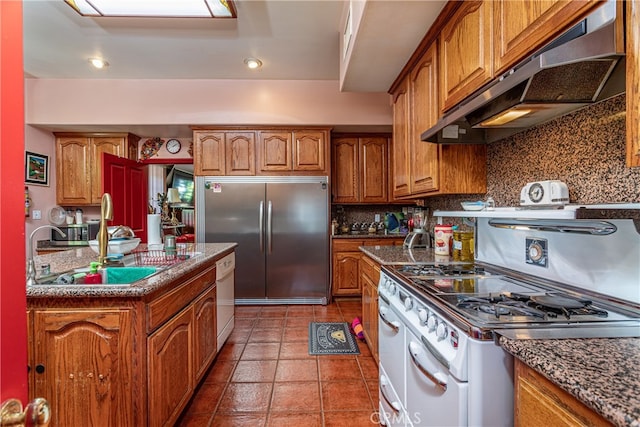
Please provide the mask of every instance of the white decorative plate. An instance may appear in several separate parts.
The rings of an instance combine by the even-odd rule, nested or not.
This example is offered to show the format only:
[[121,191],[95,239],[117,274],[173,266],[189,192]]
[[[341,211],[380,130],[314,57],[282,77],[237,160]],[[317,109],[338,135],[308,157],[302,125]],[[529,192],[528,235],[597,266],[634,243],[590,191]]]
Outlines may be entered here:
[[57,225],[63,225],[66,221],[66,212],[63,208],[59,206],[55,206],[49,210],[48,216],[50,223]]

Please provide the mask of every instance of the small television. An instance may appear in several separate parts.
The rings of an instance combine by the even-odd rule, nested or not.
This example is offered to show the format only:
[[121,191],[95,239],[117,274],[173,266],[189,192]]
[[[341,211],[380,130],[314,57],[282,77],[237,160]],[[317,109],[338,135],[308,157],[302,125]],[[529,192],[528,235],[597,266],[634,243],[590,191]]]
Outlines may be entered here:
[[178,169],[175,166],[171,172],[172,176],[171,183],[171,187],[177,189],[182,203],[187,205],[194,206],[194,178],[192,173]]

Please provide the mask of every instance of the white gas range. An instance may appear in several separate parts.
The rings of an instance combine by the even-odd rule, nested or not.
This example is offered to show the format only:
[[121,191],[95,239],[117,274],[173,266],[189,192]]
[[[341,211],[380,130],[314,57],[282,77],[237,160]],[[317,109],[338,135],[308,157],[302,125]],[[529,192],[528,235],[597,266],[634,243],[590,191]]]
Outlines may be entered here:
[[441,263],[383,266],[379,286],[380,413],[383,425],[426,426],[510,426],[513,422],[513,384],[512,357],[497,344],[498,335],[506,335],[515,338],[560,338],[640,336],[640,233],[637,228],[640,222],[626,219],[605,220],[476,218],[476,260],[473,264]]

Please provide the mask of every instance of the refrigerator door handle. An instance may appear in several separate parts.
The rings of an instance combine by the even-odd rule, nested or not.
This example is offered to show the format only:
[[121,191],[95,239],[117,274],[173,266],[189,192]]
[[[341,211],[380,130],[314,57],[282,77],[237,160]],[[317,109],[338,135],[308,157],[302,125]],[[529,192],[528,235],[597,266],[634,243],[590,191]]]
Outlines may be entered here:
[[259,244],[260,252],[264,254],[264,226],[263,228],[264,220],[264,201],[261,200],[259,204]]
[[269,199],[268,203],[267,212],[267,248],[269,254],[272,253],[272,203]]

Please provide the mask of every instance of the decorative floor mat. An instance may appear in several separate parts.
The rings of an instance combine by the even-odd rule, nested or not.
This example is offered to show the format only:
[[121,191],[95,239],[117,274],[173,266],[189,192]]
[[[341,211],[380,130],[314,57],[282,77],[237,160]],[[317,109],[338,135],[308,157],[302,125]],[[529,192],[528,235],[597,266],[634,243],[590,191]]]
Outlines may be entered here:
[[347,322],[338,323],[314,322],[309,323],[309,355],[348,355],[352,354],[356,355],[360,353],[356,340],[350,330]]

